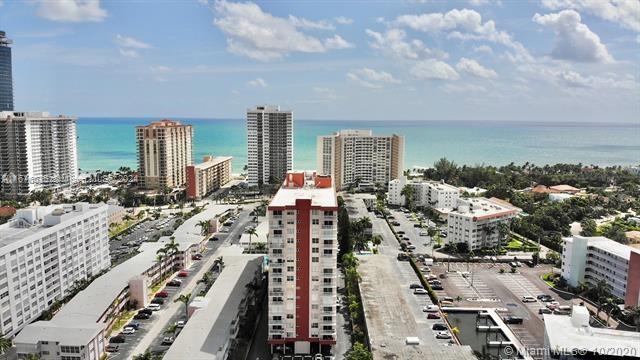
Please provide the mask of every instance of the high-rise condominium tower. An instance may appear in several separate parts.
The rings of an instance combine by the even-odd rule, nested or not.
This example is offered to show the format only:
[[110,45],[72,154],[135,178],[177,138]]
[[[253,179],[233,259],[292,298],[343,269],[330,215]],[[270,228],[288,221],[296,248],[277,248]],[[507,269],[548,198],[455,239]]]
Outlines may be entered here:
[[278,106],[258,106],[247,110],[248,159],[248,185],[255,186],[266,184],[278,184],[283,180],[286,173],[292,169],[293,157],[293,120],[291,111],[281,111]]
[[0,31],[0,111],[13,111],[14,106],[12,72],[12,50],[10,46],[12,41],[6,37],[5,31]]
[[192,151],[193,129],[191,125],[184,125],[177,121],[164,119],[145,126],[136,126],[138,149],[138,156],[139,174],[142,187],[155,190],[171,189],[184,185],[186,181],[186,167],[193,163]]
[[346,186],[358,183],[381,184],[386,184],[391,180],[399,178],[402,174],[404,163],[404,136],[394,135],[387,136],[381,135],[373,135],[371,130],[342,130],[331,135],[317,137],[317,170],[324,175],[331,175],[334,180],[336,189],[341,189]]
[[68,186],[77,179],[78,171],[76,137],[76,118],[61,115],[56,117],[52,116],[45,112],[12,112],[6,111],[0,113],[0,191],[7,196],[21,196],[37,190],[57,188]]
[[336,304],[337,254],[338,250],[337,237],[337,197],[330,177],[317,175],[313,172],[291,172],[286,175],[284,183],[268,206],[269,235],[268,240],[270,267],[268,310],[268,343],[274,348],[284,346],[288,348],[287,354],[293,351],[298,354],[328,352],[336,342]]

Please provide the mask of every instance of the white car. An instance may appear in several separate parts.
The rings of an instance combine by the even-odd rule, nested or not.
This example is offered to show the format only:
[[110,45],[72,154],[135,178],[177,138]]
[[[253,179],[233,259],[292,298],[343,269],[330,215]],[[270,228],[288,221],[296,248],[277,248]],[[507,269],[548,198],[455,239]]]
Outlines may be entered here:
[[451,335],[448,331],[441,331],[436,334],[436,338],[441,339],[451,339],[452,336]]
[[154,311],[156,311],[160,310],[160,304],[159,304],[152,303],[147,306],[147,309]]
[[531,302],[535,302],[537,301],[535,297],[528,295],[522,297],[522,302],[524,303]]
[[416,288],[413,293],[419,295],[424,295],[428,294],[428,291],[422,288]]
[[179,328],[183,328],[185,326],[186,322],[187,321],[181,320],[177,322],[176,323],[176,327]]
[[422,310],[424,312],[438,312],[439,310],[439,306],[435,305],[426,305],[428,306],[424,306]]
[[123,328],[122,334],[128,335],[133,334],[134,334],[136,330],[135,329],[134,327],[128,327],[130,326]]

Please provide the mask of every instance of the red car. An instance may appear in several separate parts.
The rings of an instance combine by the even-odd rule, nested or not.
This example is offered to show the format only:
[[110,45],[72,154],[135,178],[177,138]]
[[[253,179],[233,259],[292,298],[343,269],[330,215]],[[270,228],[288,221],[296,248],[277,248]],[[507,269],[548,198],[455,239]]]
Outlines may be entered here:
[[431,313],[427,314],[427,319],[439,319],[442,317],[437,313]]
[[164,291],[159,291],[161,292],[156,293],[155,297],[161,298],[165,298],[169,296],[168,292],[163,290]]
[[179,277],[186,277],[190,274],[189,273],[185,271],[181,271],[176,275]]
[[200,260],[202,259],[202,255],[200,254],[196,254],[192,256],[192,260]]

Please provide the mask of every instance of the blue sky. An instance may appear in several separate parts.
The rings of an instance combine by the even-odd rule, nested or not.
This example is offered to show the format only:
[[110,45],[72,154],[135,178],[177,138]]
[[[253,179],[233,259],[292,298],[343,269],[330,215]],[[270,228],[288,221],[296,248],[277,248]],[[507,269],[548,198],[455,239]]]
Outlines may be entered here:
[[392,120],[482,120],[636,122],[640,119],[640,0],[592,0],[330,1],[280,1],[236,2],[196,0],[154,1],[44,0],[20,1],[0,0],[0,27],[13,40],[15,99],[17,109],[40,110],[83,116],[243,118],[246,107],[269,102],[292,110],[299,119]]

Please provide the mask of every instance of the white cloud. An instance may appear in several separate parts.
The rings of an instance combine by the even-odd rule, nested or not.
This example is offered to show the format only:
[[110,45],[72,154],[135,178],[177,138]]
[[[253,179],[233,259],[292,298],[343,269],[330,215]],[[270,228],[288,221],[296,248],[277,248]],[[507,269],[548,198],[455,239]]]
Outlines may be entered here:
[[640,31],[640,2],[636,0],[542,0],[543,6],[552,10],[571,9],[587,12],[602,19],[616,23],[626,28],[636,31]]
[[584,76],[577,72],[569,70],[570,71],[560,71],[555,74],[557,80],[560,85],[571,88],[600,89],[606,88],[631,90],[637,87],[637,82],[631,77],[624,79],[620,79],[611,77],[589,76]]
[[343,25],[349,25],[353,23],[354,21],[353,19],[342,16],[339,16],[335,18],[336,23]]
[[455,38],[463,40],[482,40],[497,43],[512,49],[515,53],[514,58],[522,62],[532,61],[533,59],[529,53],[523,45],[513,39],[511,35],[504,31],[497,30],[494,21],[490,20],[483,22],[481,14],[474,10],[466,9],[453,9],[445,13],[426,13],[418,15],[402,15],[396,18],[395,24],[401,26],[405,26],[415,30],[430,33],[447,33],[449,38]]
[[476,52],[491,54],[493,54],[493,49],[487,45],[479,45],[481,46],[477,46],[473,47],[473,51]]
[[260,87],[261,88],[266,88],[268,85],[266,81],[264,79],[260,78],[255,78],[257,79],[251,80],[248,82],[247,83],[248,86],[256,88]]
[[215,3],[215,9],[217,16],[214,21],[215,25],[227,35],[228,52],[262,61],[268,61],[281,58],[291,53],[299,52],[304,53],[321,53],[338,48],[343,48],[348,43],[341,38],[334,37],[324,40],[303,33],[292,23],[290,19],[277,17],[265,12],[257,5],[251,2],[239,3],[233,3],[225,1],[220,1]]
[[310,20],[303,18],[299,18],[289,14],[289,20],[292,25],[296,27],[305,29],[326,30],[334,30],[335,28],[334,26],[325,20],[315,21]]
[[449,80],[457,80],[459,76],[455,69],[448,64],[444,62],[432,59],[420,61],[411,68],[410,73],[415,77],[419,79]]
[[153,65],[149,67],[149,70],[153,73],[160,74],[164,74],[168,73],[172,71],[172,68],[162,65]]
[[123,36],[119,34],[118,33],[115,40],[116,44],[124,48],[147,49],[151,48],[152,46],[148,44],[138,40],[131,37]]
[[129,49],[119,48],[119,52],[122,56],[126,57],[135,58],[139,57],[139,55],[137,51],[132,49]]
[[354,47],[354,45],[353,44],[348,42],[338,35],[337,34],[333,36],[335,37],[325,39],[324,42],[324,46],[326,49],[331,50],[345,49]]
[[486,78],[495,78],[499,75],[493,70],[484,67],[475,60],[462,57],[456,65],[456,69],[461,72],[465,72],[472,75],[479,77]]
[[37,11],[37,15],[46,19],[54,21],[67,22],[99,22],[104,20],[107,16],[107,11],[100,7],[100,0],[40,0]]
[[347,75],[348,78],[370,88],[382,88],[384,84],[397,84],[401,83],[398,79],[394,78],[391,74],[384,71],[377,71],[373,69],[369,68],[362,68],[349,73]]
[[367,28],[366,33],[374,39],[369,45],[373,48],[396,58],[407,60],[419,60],[428,57],[434,57],[440,59],[444,59],[448,58],[448,53],[438,50],[433,50],[426,47],[422,41],[418,40],[405,40],[407,34],[402,29],[392,28],[383,33],[376,32]]
[[586,25],[581,22],[580,14],[573,10],[564,10],[558,13],[553,13],[542,15],[536,13],[532,20],[541,25],[549,27],[553,30],[556,35],[556,42],[551,54],[555,59],[569,60],[581,62],[593,62],[610,63],[614,61],[604,44],[600,40],[599,36],[590,30]]

